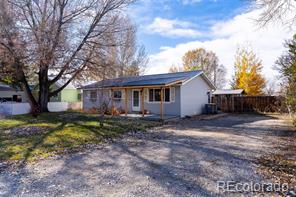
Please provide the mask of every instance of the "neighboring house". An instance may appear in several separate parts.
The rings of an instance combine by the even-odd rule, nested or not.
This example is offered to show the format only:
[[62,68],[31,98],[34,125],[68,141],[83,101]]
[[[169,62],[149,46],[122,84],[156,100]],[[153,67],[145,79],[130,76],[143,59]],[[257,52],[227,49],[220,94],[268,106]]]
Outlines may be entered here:
[[0,84],[0,102],[27,102],[28,100],[28,98],[24,91],[21,91],[16,88],[14,88],[8,85],[4,84]]
[[[69,83],[66,87],[55,96],[50,98],[50,102],[66,102],[70,103],[81,102],[81,90],[75,87],[76,86],[72,83]],[[65,82],[61,80],[60,80],[51,86],[51,90],[53,90],[57,89],[62,86]],[[37,99],[38,99],[38,86],[35,86],[33,92],[34,97]]]
[[[20,90],[16,89],[4,84],[0,84],[0,114],[10,115],[25,114],[29,113],[31,109],[28,98],[25,92]],[[48,109],[52,112],[65,111],[70,109],[73,110],[79,110],[82,108],[81,97],[81,90],[76,89],[71,83],[66,88],[59,93],[56,97],[52,98],[48,104]],[[38,99],[38,94],[37,87],[32,86],[32,92],[35,98]],[[56,88],[60,87],[60,83],[56,83],[52,88]]]
[[140,113],[144,116],[146,114],[158,114],[162,118],[165,116],[173,116],[182,117],[199,114],[203,112],[205,106],[208,102],[210,93],[215,87],[202,71],[192,71],[188,72],[182,72],[165,74],[149,75],[111,79],[101,81],[82,87],[83,93],[83,109],[99,108],[104,103],[111,107],[120,109],[126,113]]
[[[76,88],[73,84],[74,83],[69,83],[69,85],[68,85],[54,97],[51,97],[50,101],[53,102],[80,102],[81,100],[81,90]],[[53,86],[52,84],[51,89],[56,89],[60,87],[64,84],[64,82],[58,81]]]

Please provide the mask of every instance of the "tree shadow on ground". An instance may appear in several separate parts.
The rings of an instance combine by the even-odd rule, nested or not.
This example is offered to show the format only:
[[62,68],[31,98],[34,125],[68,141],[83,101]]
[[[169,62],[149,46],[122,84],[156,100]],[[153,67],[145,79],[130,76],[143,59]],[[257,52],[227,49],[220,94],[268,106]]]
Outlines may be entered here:
[[[227,196],[236,194],[220,193],[216,187],[217,181],[232,181],[241,182],[260,181],[261,177],[255,174],[253,167],[254,163],[252,155],[262,154],[262,148],[269,147],[272,151],[272,142],[260,137],[269,130],[269,137],[276,139],[277,129],[259,125],[261,120],[271,120],[267,117],[247,117],[239,118],[223,118],[211,121],[182,121],[180,125],[169,125],[158,131],[145,133],[139,133],[130,139],[121,139],[98,149],[72,155],[67,155],[61,158],[40,163],[34,167],[28,167],[23,174],[12,175],[21,180],[25,179],[34,180],[34,184],[24,183],[19,184],[8,175],[0,177],[1,182],[6,182],[6,195],[13,194],[18,195],[25,186],[32,194],[43,195],[65,195],[69,194],[78,195],[110,195],[121,192],[127,195],[143,195],[202,196]],[[81,125],[95,133],[99,137],[103,136],[94,126]],[[47,171],[53,168],[52,172],[48,172],[43,175],[38,175],[38,171]],[[219,135],[228,135],[227,139]],[[250,140],[255,146],[249,145]],[[57,188],[49,187],[54,184]],[[241,129],[246,126],[245,130]],[[203,135],[209,133],[210,135]]]

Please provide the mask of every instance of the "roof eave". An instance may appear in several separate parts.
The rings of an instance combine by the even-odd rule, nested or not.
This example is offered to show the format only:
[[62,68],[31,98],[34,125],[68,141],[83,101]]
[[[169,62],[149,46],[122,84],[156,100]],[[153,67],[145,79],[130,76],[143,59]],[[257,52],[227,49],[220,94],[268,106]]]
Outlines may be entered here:
[[194,76],[184,81],[182,85],[184,85],[193,79],[199,76],[202,76],[204,79],[212,89],[216,89],[215,85],[213,84],[209,78],[205,75],[203,71],[201,71],[201,72]]

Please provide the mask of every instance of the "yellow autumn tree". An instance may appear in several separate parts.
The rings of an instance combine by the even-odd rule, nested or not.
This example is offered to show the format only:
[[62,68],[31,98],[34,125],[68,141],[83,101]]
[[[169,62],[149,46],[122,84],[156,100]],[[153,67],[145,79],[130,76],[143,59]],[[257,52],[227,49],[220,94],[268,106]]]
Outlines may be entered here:
[[238,49],[236,54],[235,61],[235,74],[233,78],[232,84],[232,88],[235,89],[244,89],[245,93],[248,95],[263,95],[264,93],[264,88],[266,84],[266,81],[262,75],[262,62],[256,55],[252,50],[250,50],[243,48],[245,49]]

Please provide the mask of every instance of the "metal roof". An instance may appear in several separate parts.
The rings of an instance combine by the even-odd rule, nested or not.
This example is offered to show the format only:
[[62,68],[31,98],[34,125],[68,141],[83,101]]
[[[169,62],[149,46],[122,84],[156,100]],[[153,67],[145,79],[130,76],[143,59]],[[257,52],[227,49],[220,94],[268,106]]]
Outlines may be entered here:
[[0,83],[0,91],[17,91],[17,90],[7,85],[1,85]]
[[102,88],[111,87],[123,87],[140,86],[144,86],[163,85],[167,85],[176,82],[181,81],[185,81],[195,76],[204,73],[200,70],[196,70],[198,71],[179,72],[175,73],[159,74],[153,75],[148,75],[129,77],[124,77],[112,79],[103,80],[89,85],[83,86],[82,89]]
[[216,95],[234,95],[241,94],[245,91],[242,89],[237,89],[233,90],[216,90],[211,94]]

